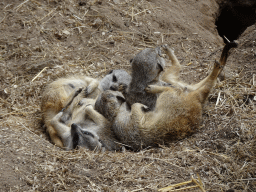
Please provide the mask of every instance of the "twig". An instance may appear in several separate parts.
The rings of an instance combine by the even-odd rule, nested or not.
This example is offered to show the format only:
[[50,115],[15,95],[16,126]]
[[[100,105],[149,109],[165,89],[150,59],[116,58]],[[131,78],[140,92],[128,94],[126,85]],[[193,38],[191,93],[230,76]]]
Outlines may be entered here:
[[[197,188],[199,187],[200,188],[202,192],[206,192],[205,191],[202,185],[201,180],[200,178],[199,180],[200,184],[192,177],[190,181],[183,182],[176,184],[163,188],[162,188],[157,191],[164,192],[169,192],[182,191],[190,189]],[[174,188],[189,184],[192,183],[196,184],[197,185],[185,187],[177,189],[174,189]]]
[[33,78],[31,82],[33,82],[44,70],[48,68],[49,67],[44,67],[43,70],[42,70]]
[[54,15],[44,22],[41,24],[45,24],[46,23],[54,17],[57,13],[54,13]]
[[47,17],[54,12],[57,8],[53,9],[50,11],[50,12],[40,19],[38,20],[41,21],[45,18]]
[[174,189],[176,187],[177,187],[191,183],[192,183],[192,180],[188,181],[176,184],[163,188],[159,189],[158,191],[164,192],[167,191]]
[[21,8],[23,4],[27,3],[29,0],[27,0],[25,1],[19,5],[15,8],[14,7],[14,11],[16,8],[16,11],[19,11],[17,10]]
[[[162,161],[168,164],[172,165],[181,169],[186,170],[186,169],[177,165],[171,163],[163,159],[150,157],[141,157],[142,158],[149,159]],[[141,156],[137,156],[139,157]]]
[[247,179],[239,179],[237,180],[245,181],[252,180],[256,180],[256,178],[249,178]]
[[215,105],[216,107],[219,103],[221,94],[221,90],[218,94],[217,101],[216,100],[216,105]]
[[6,15],[5,13],[4,17],[0,22],[1,24],[3,22],[6,16]]
[[226,36],[222,36],[228,41],[226,42],[230,43],[229,38],[228,40]]
[[134,14],[133,10],[135,9],[132,7],[132,20],[130,21],[133,21]]
[[205,192],[204,187],[203,189],[203,185],[202,187],[192,176],[192,181],[204,192]]
[[[28,131],[37,137],[41,139],[42,139],[42,138],[33,132],[22,123],[20,122],[15,122],[19,125],[20,124]],[[18,121],[15,117],[13,117],[17,120],[15,121]]]

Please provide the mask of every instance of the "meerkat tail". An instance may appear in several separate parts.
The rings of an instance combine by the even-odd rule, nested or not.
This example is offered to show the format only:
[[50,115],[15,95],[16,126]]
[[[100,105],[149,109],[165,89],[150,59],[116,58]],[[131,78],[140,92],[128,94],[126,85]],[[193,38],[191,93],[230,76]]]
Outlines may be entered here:
[[219,61],[221,65],[222,66],[224,66],[225,65],[229,54],[229,50],[232,48],[235,48],[239,45],[235,42],[231,42],[227,43],[224,47]]

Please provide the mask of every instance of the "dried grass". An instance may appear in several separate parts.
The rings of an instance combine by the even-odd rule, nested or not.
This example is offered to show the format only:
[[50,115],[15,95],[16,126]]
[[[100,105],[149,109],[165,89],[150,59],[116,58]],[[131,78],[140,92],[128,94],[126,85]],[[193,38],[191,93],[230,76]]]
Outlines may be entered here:
[[[172,185],[172,191],[178,191],[176,183],[183,183],[191,179],[198,187],[193,189],[189,186],[179,186],[191,191],[225,191],[231,188],[241,191],[255,191],[256,181],[256,146],[255,119],[256,113],[255,102],[255,78],[256,70],[252,67],[253,58],[245,41],[255,39],[255,28],[241,38],[242,45],[235,51],[229,60],[231,71],[237,70],[237,74],[232,74],[223,81],[218,83],[209,98],[209,102],[205,106],[204,120],[199,132],[188,138],[156,149],[148,149],[135,153],[130,151],[97,153],[83,149],[67,152],[53,146],[49,141],[42,124],[40,108],[40,101],[43,88],[46,84],[59,77],[72,74],[84,74],[98,78],[106,74],[108,70],[120,68],[130,70],[129,59],[145,47],[154,47],[165,42],[171,45],[184,65],[183,76],[186,80],[190,79],[198,81],[210,70],[209,60],[213,60],[220,55],[220,48],[213,43],[209,43],[196,35],[182,32],[157,31],[144,31],[143,24],[149,21],[153,22],[152,17],[156,17],[163,8],[149,1],[127,1],[117,0],[108,2],[98,1],[88,1],[28,0],[18,4],[5,1],[2,5],[3,11],[0,16],[1,32],[6,31],[0,39],[0,78],[0,124],[2,128],[0,132],[0,147],[7,161],[23,183],[12,184],[8,190],[13,191],[156,191]],[[122,25],[121,16],[127,25],[134,26],[125,30]],[[16,26],[22,33],[12,31],[12,25]],[[237,64],[247,64],[248,68],[243,65],[233,66]],[[86,6],[78,6],[84,2]]]

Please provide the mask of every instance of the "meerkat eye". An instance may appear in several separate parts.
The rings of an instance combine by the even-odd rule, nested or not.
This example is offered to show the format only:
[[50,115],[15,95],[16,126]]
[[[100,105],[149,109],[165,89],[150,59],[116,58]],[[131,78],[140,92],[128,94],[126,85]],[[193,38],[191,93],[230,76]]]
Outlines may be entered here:
[[78,105],[81,106],[83,105],[83,102],[81,101],[79,101]]
[[81,129],[82,134],[90,136],[93,138],[94,138],[94,135],[90,132],[82,130]]
[[117,82],[117,78],[114,74],[113,77],[113,82]]

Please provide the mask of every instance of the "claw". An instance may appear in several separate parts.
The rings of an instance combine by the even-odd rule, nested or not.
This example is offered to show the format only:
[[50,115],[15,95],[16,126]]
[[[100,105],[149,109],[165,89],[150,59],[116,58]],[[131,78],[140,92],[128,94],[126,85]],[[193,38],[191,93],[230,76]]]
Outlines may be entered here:
[[145,89],[146,92],[149,93],[150,93],[152,88],[151,87],[149,84]]
[[87,86],[84,90],[84,96],[86,97],[91,93],[90,86]]
[[165,44],[161,46],[163,49],[168,49],[168,45],[166,44]]

